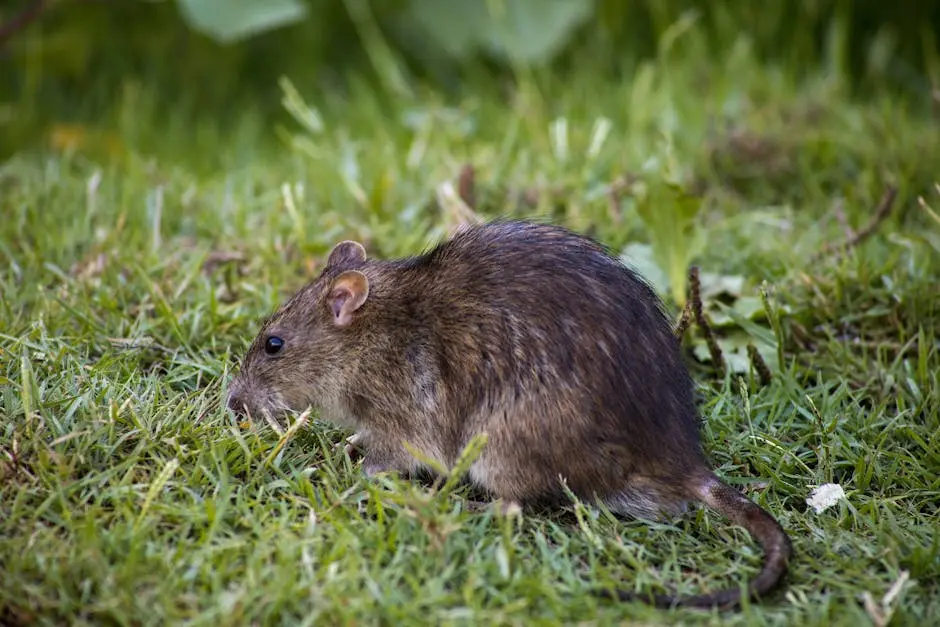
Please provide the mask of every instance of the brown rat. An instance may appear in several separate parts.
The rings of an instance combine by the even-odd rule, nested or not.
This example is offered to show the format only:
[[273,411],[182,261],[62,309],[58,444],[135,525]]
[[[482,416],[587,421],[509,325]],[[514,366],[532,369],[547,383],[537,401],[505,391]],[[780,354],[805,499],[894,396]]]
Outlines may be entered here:
[[[701,501],[749,531],[766,553],[762,571],[748,584],[751,597],[765,596],[785,574],[792,549],[788,536],[772,516],[714,475],[705,460],[699,437],[692,382],[670,324],[653,289],[598,243],[560,227],[531,222],[503,220],[465,228],[423,255],[397,260],[371,260],[358,242],[341,242],[333,249],[320,276],[297,293],[262,325],[229,389],[230,409],[255,416],[316,408],[324,418],[354,429],[366,473],[421,470],[419,462],[402,446],[405,441],[445,467],[451,467],[466,444],[479,433],[487,433],[485,448],[469,470],[470,482],[509,505],[564,504],[561,478],[579,499],[600,501],[616,513],[651,518],[680,513],[689,501]],[[656,605],[733,606],[740,602],[740,590],[730,589],[694,597],[651,596]]]

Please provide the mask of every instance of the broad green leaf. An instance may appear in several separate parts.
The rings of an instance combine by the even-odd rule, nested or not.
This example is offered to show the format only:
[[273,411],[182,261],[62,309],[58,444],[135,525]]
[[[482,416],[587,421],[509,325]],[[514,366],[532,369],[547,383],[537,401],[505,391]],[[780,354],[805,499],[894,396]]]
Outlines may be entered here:
[[550,57],[567,42],[569,34],[590,16],[593,10],[593,0],[466,0],[462,2],[443,2],[439,0],[411,0],[408,13],[437,43],[455,57],[463,57],[482,49],[495,54],[526,62],[539,61]]
[[717,306],[754,339],[757,340],[757,345],[759,349],[762,345],[776,349],[777,343],[776,338],[771,330],[747,318],[734,308],[728,306],[720,302],[716,302]]
[[743,291],[745,280],[743,276],[737,275],[727,275],[714,273],[702,272],[700,275],[700,292],[703,300],[709,300],[719,295],[724,294],[735,297],[740,297]]
[[[766,314],[761,299],[757,297],[746,296],[738,299],[734,302],[731,309],[746,320],[752,320],[758,318],[765,318]],[[737,318],[733,318],[731,314],[725,312],[727,306],[720,302],[715,302],[714,306],[709,306],[709,310],[708,314],[713,327],[717,327],[728,326],[737,324]],[[712,301],[708,297],[704,296],[704,288],[702,299],[710,304]]]
[[[717,342],[727,365],[733,373],[746,373],[750,367],[751,360],[747,350],[747,344],[753,343],[758,352],[772,371],[776,363],[775,349],[760,342],[753,342],[750,334],[742,331],[732,333],[725,337],[717,338]],[[698,339],[695,343],[693,349],[694,357],[704,363],[711,363],[711,354],[707,344],[704,339]]]
[[229,43],[297,22],[305,18],[307,14],[307,7],[301,0],[177,0],[182,17],[191,28],[209,36],[222,43]]
[[704,250],[706,243],[705,232],[697,225],[697,217],[702,205],[702,200],[684,192],[679,184],[680,177],[677,173],[680,169],[676,161],[670,158],[658,163],[651,175],[660,177],[663,181],[646,189],[636,188],[636,210],[648,231],[657,265],[668,275],[669,295],[677,306],[682,307],[685,303],[687,277],[689,264]]
[[661,296],[667,293],[669,289],[669,278],[657,262],[652,246],[644,243],[630,243],[623,249],[621,259],[626,265],[640,274],[654,289]]

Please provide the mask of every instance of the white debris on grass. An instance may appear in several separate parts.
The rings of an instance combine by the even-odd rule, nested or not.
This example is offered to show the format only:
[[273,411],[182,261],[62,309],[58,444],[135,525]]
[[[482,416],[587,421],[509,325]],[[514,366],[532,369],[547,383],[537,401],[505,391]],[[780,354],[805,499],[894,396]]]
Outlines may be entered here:
[[821,513],[834,505],[840,500],[846,498],[845,493],[841,485],[829,483],[817,486],[806,500],[807,505],[813,508],[816,514]]

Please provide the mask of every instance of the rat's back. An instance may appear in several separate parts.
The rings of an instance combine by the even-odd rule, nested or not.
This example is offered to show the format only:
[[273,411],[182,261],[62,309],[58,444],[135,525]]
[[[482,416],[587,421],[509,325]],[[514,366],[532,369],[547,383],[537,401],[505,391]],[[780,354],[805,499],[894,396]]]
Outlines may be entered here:
[[635,478],[667,475],[699,468],[701,461],[691,382],[658,297],[644,281],[594,241],[557,226],[506,220],[466,228],[425,255],[403,262],[418,273],[416,288],[441,295],[431,300],[427,317],[435,326],[433,335],[442,338],[438,360],[448,382],[450,405],[463,421],[462,442],[482,430],[489,434],[488,457],[475,473],[487,475],[481,483],[501,481],[507,497],[558,496],[558,474],[563,474],[574,493],[592,497],[591,491],[618,493]]

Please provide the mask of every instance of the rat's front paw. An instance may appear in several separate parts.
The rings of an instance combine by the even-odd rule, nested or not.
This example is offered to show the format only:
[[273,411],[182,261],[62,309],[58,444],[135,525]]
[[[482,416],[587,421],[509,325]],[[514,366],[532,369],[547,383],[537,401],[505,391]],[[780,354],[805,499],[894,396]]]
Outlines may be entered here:
[[[362,461],[362,467],[366,475],[371,477],[381,473],[394,473],[407,474],[409,469],[408,458],[403,452],[376,445],[382,441],[366,431],[359,431],[344,440],[344,449],[353,462]],[[342,445],[338,443],[336,447]]]
[[516,501],[498,499],[494,501],[475,501],[473,500],[465,501],[464,505],[468,512],[482,513],[489,511],[493,511],[497,516],[510,518],[515,517],[522,517],[522,506]]
[[[363,457],[364,453],[364,445],[363,441],[365,436],[362,432],[357,432],[345,439],[344,450],[349,457],[354,462]],[[340,445],[339,443],[334,446],[338,448]]]

